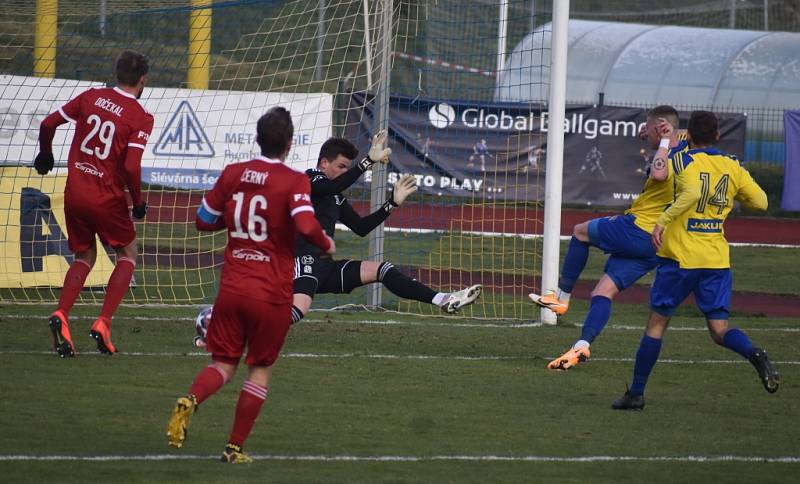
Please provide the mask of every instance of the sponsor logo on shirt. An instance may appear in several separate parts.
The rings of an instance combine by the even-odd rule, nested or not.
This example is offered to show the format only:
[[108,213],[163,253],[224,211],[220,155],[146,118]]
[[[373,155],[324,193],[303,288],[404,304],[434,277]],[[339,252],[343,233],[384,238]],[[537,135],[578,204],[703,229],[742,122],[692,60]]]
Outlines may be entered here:
[[699,219],[689,218],[687,224],[687,231],[691,232],[712,233],[721,233],[723,225],[723,220],[715,219]]
[[102,109],[112,113],[119,117],[122,117],[123,108],[108,99],[102,98],[97,98],[94,105]]
[[305,255],[301,257],[301,263],[305,265],[310,265],[314,263],[314,259],[313,256],[309,255]]
[[298,194],[294,194],[293,197],[295,202],[300,201],[304,201],[311,202],[310,195],[306,193],[300,193]]
[[139,131],[137,138],[143,138],[146,142],[149,138],[149,134],[148,133],[143,131]]
[[341,206],[344,202],[345,201],[345,197],[342,196],[337,194],[338,195],[334,195],[335,204]]
[[75,164],[76,169],[90,175],[98,177],[103,179],[104,173],[90,163],[86,162],[79,162]]
[[236,259],[242,260],[246,262],[270,262],[270,256],[266,255],[259,251],[254,249],[234,249],[232,252],[232,256]]

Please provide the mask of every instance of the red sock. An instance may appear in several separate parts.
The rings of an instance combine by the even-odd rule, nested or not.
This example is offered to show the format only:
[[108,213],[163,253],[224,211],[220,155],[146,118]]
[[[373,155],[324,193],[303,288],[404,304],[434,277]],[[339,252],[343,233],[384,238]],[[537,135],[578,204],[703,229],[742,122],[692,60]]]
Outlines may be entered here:
[[229,443],[242,447],[245,441],[249,435],[257,419],[268,392],[267,388],[258,385],[246,379],[243,385],[236,408],[235,418],[232,431],[229,438]]
[[123,297],[129,289],[131,279],[135,266],[135,261],[125,257],[119,257],[116,265],[109,279],[103,305],[101,311],[100,316],[107,319],[110,322]]
[[227,379],[225,373],[213,363],[202,370],[196,377],[189,391],[189,393],[195,396],[198,404],[202,402],[215,393],[226,383]]
[[64,281],[64,285],[61,292],[59,301],[58,310],[62,312],[67,318],[70,311],[78,297],[88,275],[91,270],[91,266],[86,262],[79,260],[75,260],[68,269]]

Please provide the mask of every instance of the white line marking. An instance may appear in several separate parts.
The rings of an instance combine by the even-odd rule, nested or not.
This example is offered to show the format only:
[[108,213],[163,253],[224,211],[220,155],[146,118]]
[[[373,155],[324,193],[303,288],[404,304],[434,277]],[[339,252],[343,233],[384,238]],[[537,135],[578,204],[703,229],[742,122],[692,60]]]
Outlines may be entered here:
[[[384,320],[350,320],[305,318],[298,324],[350,324],[375,325],[442,326],[464,328],[505,328],[514,329],[537,328],[553,328],[537,322],[525,323],[510,322],[488,323],[477,322],[473,323],[467,322],[455,322],[454,318],[445,318],[441,321],[430,320],[414,321],[388,319]],[[125,316],[117,316],[117,320],[154,321],[161,321],[184,322],[194,324],[195,316],[187,317]],[[800,327],[745,327],[747,332],[765,331],[770,332],[784,332],[793,333],[800,332]],[[605,329],[644,331],[644,325],[609,324]],[[47,316],[37,316],[17,314],[0,315],[0,321],[4,318],[8,319],[45,320]],[[707,327],[684,327],[671,325],[669,331],[707,332]],[[71,316],[69,321],[94,321],[95,317],[87,316]],[[560,327],[579,328],[583,325],[574,323],[559,323]]]
[[[342,353],[335,354],[319,353],[287,353],[280,356],[284,358],[309,359],[349,359],[354,358],[397,360],[443,360],[466,361],[497,361],[542,360],[552,360],[557,356],[511,356],[489,355],[467,356],[458,355],[386,354]],[[115,355],[134,357],[210,357],[209,352],[127,352],[120,351]],[[672,359],[666,358],[657,360],[661,363],[672,364],[742,364],[749,362],[746,360],[725,360],[703,359],[698,360],[686,359]],[[0,350],[0,355],[55,355],[54,351],[14,350]],[[611,358],[595,357],[590,360],[596,362],[633,362],[635,358]],[[783,365],[800,365],[800,361],[784,360],[786,361],[773,361],[774,364]],[[96,352],[78,353],[80,357],[90,356],[95,357],[108,357]]]
[[[545,456],[533,455],[513,456],[491,455],[450,455],[416,456],[385,455],[373,456],[343,455],[271,455],[249,454],[254,460],[275,461],[363,462],[412,462],[457,461],[520,462],[672,462],[706,463],[727,462],[800,463],[800,456],[744,456],[730,455],[708,456],[697,455],[675,456],[609,456],[605,455],[587,456]],[[220,455],[174,454],[113,455],[91,455],[87,456],[71,455],[12,455],[0,455],[0,461],[79,461],[102,462],[135,461],[164,461],[217,460]]]

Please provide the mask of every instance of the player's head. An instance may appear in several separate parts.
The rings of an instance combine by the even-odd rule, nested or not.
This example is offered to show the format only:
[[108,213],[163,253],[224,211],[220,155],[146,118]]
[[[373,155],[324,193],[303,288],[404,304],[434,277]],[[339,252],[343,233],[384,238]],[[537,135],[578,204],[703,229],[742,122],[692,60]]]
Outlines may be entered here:
[[270,109],[263,115],[259,119],[257,123],[257,142],[260,147],[262,155],[273,159],[285,160],[291,147],[294,131],[291,115],[287,109],[277,106]]
[[353,159],[357,158],[358,152],[358,148],[349,141],[343,138],[331,138],[322,144],[319,155],[317,167],[321,171],[330,179],[334,179],[349,169]]
[[140,97],[144,88],[149,70],[149,63],[147,57],[142,54],[133,51],[125,50],[118,58],[116,64],[116,75],[119,85],[133,90],[133,94],[138,98]]
[[644,137],[652,149],[658,149],[661,137],[657,130],[658,120],[663,118],[672,125],[676,132],[679,127],[679,118],[677,110],[673,107],[668,105],[659,105],[652,109],[647,114],[647,120],[645,128]]
[[702,148],[710,146],[714,144],[719,140],[718,121],[716,116],[713,112],[705,111],[693,111],[690,116],[688,127],[688,136],[690,144],[692,148]]

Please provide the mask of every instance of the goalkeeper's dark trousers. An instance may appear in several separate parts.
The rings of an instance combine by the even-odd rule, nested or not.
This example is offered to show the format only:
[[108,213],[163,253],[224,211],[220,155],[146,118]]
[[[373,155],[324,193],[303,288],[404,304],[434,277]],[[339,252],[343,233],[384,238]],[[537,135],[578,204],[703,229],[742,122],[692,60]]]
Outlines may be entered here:
[[405,275],[388,262],[382,262],[378,268],[377,279],[391,292],[401,298],[415,300],[426,303],[431,304],[437,292],[416,280]]

